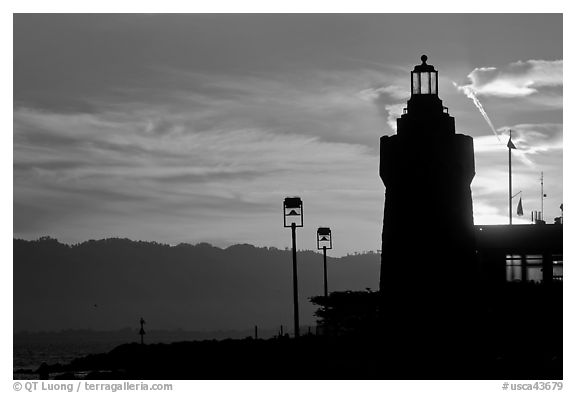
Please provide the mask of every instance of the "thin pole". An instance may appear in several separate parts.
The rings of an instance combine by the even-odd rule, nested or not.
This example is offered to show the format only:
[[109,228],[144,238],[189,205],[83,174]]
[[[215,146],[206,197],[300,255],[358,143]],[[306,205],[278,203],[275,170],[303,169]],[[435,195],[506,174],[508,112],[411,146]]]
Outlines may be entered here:
[[324,296],[327,297],[328,295],[328,291],[327,272],[327,261],[326,250],[326,246],[323,246],[323,256],[324,278]]
[[298,291],[297,268],[296,243],[296,224],[292,222],[291,226],[292,234],[292,243],[293,265],[293,286],[294,308],[294,333],[296,339],[300,336],[299,331],[299,320],[298,297]]
[[[509,224],[512,225],[512,178],[511,157],[511,147],[509,144],[508,148],[509,152],[508,156],[509,172],[508,180],[509,184]],[[510,139],[511,137],[511,130],[510,132]]]
[[544,202],[543,182],[543,172],[541,172],[541,209],[541,213],[542,217],[541,218],[543,222],[544,220],[544,205],[543,200]]
[[145,322],[142,317],[140,320],[140,322],[141,328],[139,333],[141,338],[140,342],[142,346],[144,343],[144,333],[145,335],[144,327],[143,327]]

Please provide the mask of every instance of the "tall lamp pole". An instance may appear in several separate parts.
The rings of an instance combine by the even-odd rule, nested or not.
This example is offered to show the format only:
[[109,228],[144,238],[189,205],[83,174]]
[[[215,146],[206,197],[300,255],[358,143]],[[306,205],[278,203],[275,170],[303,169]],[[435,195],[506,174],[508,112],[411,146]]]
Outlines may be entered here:
[[294,333],[296,339],[300,336],[299,327],[298,289],[297,270],[296,236],[296,227],[303,227],[303,204],[301,198],[297,197],[289,197],[284,199],[283,207],[284,219],[284,227],[291,227],[292,243],[293,269],[293,288],[294,310]]
[[511,132],[512,130],[510,128],[509,133],[509,140],[507,144],[508,150],[508,161],[509,171],[508,175],[509,191],[509,224],[512,225],[512,172],[511,157],[511,153],[512,149],[516,149],[516,148],[512,141],[511,136]]
[[320,227],[317,231],[317,250],[323,250],[323,256],[324,278],[324,297],[328,297],[328,290],[327,267],[327,262],[326,249],[332,249],[332,241],[331,232],[330,228],[326,227]]

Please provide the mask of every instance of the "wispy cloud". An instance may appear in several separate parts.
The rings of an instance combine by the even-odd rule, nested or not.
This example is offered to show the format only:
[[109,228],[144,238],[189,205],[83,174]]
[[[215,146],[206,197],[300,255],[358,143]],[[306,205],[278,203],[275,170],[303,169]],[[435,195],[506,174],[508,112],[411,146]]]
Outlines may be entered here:
[[513,98],[520,99],[533,104],[541,108],[562,108],[563,72],[563,60],[528,60],[515,62],[502,67],[485,67],[475,68],[467,77],[468,83],[457,85],[458,89],[465,93],[472,92],[479,97],[491,97],[507,99]]
[[[139,234],[132,237],[175,241],[187,241],[202,228],[196,240],[225,238],[225,245],[232,239],[260,244],[277,244],[275,236],[253,224],[254,220],[267,221],[272,214],[277,220],[278,205],[285,196],[295,194],[325,202],[315,210],[320,212],[337,211],[339,203],[346,204],[352,192],[355,199],[365,201],[355,213],[357,221],[373,221],[375,234],[379,220],[374,220],[370,210],[380,208],[380,188],[369,168],[377,168],[377,158],[366,145],[323,140],[321,136],[277,132],[264,128],[230,128],[207,131],[196,131],[182,125],[178,116],[169,119],[176,132],[157,132],[149,130],[148,119],[139,117],[138,112],[130,116],[113,113],[87,114],[64,114],[20,108],[14,112],[14,168],[16,233],[50,234],[55,222],[59,222],[57,235],[74,240],[95,236],[101,233],[105,236]],[[172,218],[172,223],[151,227],[144,223],[154,221],[163,222]],[[227,231],[221,232],[221,219],[226,219]],[[198,225],[194,231],[185,230],[192,224]],[[341,178],[349,179],[344,185]]]
[[358,93],[358,96],[365,100],[373,102],[378,109],[382,117],[386,119],[386,123],[391,131],[397,131],[397,124],[396,120],[401,116],[406,105],[406,101],[411,97],[409,91],[406,87],[399,84],[387,84],[379,87],[371,87],[363,90]]
[[490,96],[513,97],[524,97],[538,93],[542,89],[549,87],[561,88],[563,83],[562,73],[563,67],[563,60],[557,60],[549,61],[545,60],[529,60],[515,62],[501,68],[493,67],[483,67],[474,69],[468,76],[470,83],[461,87],[471,87],[479,95]]
[[514,156],[518,157],[526,164],[534,169],[533,157],[541,153],[550,153],[555,150],[563,150],[563,128],[562,124],[556,124],[544,123],[542,124],[518,124],[510,126],[500,127],[496,133],[501,137],[497,139],[491,136],[480,136],[474,138],[475,151],[477,154],[502,152],[507,150],[506,142],[509,137],[509,130],[512,130],[512,140],[517,149],[513,150]]

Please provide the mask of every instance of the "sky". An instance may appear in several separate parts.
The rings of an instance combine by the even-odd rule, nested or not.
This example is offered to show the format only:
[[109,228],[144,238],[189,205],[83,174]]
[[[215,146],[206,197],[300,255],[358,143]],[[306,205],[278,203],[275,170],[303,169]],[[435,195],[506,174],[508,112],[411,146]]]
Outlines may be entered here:
[[[171,244],[208,242],[221,247],[242,243],[283,248],[290,246],[290,232],[282,227],[282,202],[285,197],[299,195],[304,201],[304,228],[298,230],[298,248],[315,249],[315,230],[322,225],[332,227],[335,255],[380,248],[385,189],[378,175],[380,136],[395,134],[395,121],[409,97],[410,72],[424,53],[439,72],[439,96],[455,118],[457,132],[474,136],[476,172],[472,185],[475,224],[504,224],[508,222],[508,129],[512,129],[517,150],[513,151],[513,193],[521,192],[524,216],[514,218],[514,223],[529,223],[531,210],[540,210],[540,173],[544,171],[544,218],[549,222],[562,213],[563,89],[562,14],[61,14],[15,14],[13,22],[13,237],[34,239],[47,234],[69,244],[94,238],[123,237]],[[422,190],[420,209],[422,222],[426,222],[427,192]],[[472,98],[483,107],[483,115]]]

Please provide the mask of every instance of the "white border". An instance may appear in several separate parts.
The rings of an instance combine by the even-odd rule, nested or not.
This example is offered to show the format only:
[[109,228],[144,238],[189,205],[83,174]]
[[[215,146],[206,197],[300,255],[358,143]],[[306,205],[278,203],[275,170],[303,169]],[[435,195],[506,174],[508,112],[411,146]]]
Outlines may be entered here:
[[[573,43],[568,37],[575,37],[572,5],[567,1],[552,1],[540,2],[483,0],[475,2],[451,1],[446,2],[414,0],[407,2],[390,2],[367,0],[359,0],[337,4],[333,1],[312,1],[300,0],[287,2],[251,1],[186,2],[177,0],[149,1],[114,1],[108,0],[95,2],[63,1],[13,1],[4,4],[2,12],[2,52],[11,56],[3,56],[2,67],[2,118],[5,126],[1,136],[2,159],[1,184],[5,185],[2,195],[2,236],[0,236],[3,268],[1,273],[2,312],[10,317],[2,320],[2,361],[0,369],[5,382],[10,384],[6,391],[12,391],[12,239],[13,235],[12,214],[13,199],[12,180],[12,123],[12,12],[183,12],[226,12],[230,13],[271,12],[391,13],[418,10],[422,12],[447,12],[560,13],[564,13],[564,63],[568,71],[564,73],[565,114],[564,119],[564,167],[565,179],[564,184],[565,202],[573,201],[574,189],[570,170],[576,168],[574,157],[570,154],[573,145],[574,117],[571,105],[574,101],[572,89],[574,83],[572,75],[573,53],[566,42]],[[328,390],[332,393],[348,393],[352,390],[407,392],[415,391],[436,392],[501,392],[501,381],[289,381],[280,383],[276,381],[172,381],[175,387],[174,391],[215,390],[256,393],[261,392],[309,391]],[[574,340],[572,332],[576,332],[574,321],[574,308],[567,299],[574,299],[574,289],[570,284],[574,251],[570,242],[566,240],[564,253],[565,269],[564,323],[564,365],[565,386],[571,387],[569,370],[574,370]],[[571,206],[575,203],[568,202],[565,240],[573,239]]]

